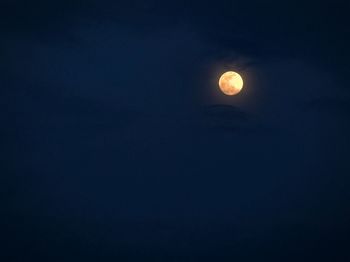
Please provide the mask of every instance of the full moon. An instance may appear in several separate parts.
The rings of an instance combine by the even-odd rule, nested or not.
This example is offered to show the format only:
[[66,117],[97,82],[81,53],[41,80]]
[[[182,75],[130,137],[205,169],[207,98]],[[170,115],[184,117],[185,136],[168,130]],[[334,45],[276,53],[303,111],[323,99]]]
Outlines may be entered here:
[[232,71],[228,71],[223,74],[222,75],[219,80],[219,86],[222,92],[227,95],[231,95],[230,96],[238,94],[241,90],[243,86],[243,80],[241,76],[237,73]]

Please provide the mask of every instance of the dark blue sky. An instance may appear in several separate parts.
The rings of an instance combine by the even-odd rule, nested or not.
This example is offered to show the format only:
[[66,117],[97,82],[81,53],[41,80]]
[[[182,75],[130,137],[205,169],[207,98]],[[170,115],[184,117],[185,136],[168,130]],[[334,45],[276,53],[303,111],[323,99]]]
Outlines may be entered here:
[[[0,192],[1,210],[0,261],[346,261],[350,259],[348,250],[350,227],[350,195],[349,136],[350,92],[347,78],[349,71],[348,3],[337,1],[298,2],[292,1],[177,1],[171,4],[160,1],[16,1],[2,0],[0,4],[0,70],[1,140]],[[246,82],[243,91],[235,97],[223,96],[216,87],[218,78],[226,69],[240,72]]]

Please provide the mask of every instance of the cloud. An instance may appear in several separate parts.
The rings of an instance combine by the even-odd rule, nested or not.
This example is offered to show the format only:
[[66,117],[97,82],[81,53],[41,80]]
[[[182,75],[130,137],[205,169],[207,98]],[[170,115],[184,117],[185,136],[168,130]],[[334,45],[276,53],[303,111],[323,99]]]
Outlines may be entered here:
[[[123,106],[164,107],[168,105],[171,109],[174,105],[184,105],[192,101],[195,95],[193,91],[196,87],[193,82],[196,72],[192,72],[203,55],[208,49],[207,45],[194,33],[183,27],[176,27],[164,32],[154,32],[147,34],[140,32],[134,32],[122,27],[109,23],[92,23],[87,25],[81,24],[74,29],[74,37],[80,40],[71,45],[69,40],[48,42],[25,36],[10,38],[5,41],[6,61],[7,67],[16,82],[16,86],[23,85],[32,88],[31,92],[39,93],[49,89],[53,93],[69,97],[74,96],[103,102],[118,107]],[[188,85],[194,85],[191,89],[187,88]]]
[[304,109],[306,112],[310,112],[328,113],[333,115],[334,116],[348,116],[350,113],[350,99],[342,98],[323,97],[325,98],[323,98],[315,99],[309,102],[305,105]]
[[247,113],[236,107],[228,105],[222,105],[218,104],[205,107],[202,113],[202,120],[203,128],[215,131],[234,134],[247,135],[251,134],[252,132],[256,134],[261,132],[264,128],[259,127],[257,120]]

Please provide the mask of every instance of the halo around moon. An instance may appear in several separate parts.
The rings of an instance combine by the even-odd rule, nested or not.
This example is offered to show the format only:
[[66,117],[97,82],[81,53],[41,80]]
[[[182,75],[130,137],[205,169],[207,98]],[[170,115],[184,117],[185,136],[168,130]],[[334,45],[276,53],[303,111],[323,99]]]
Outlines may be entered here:
[[228,71],[221,75],[220,79],[219,80],[219,86],[221,90],[224,94],[232,96],[233,95],[235,95],[239,93],[243,87],[243,80],[241,76],[237,73],[233,71]]

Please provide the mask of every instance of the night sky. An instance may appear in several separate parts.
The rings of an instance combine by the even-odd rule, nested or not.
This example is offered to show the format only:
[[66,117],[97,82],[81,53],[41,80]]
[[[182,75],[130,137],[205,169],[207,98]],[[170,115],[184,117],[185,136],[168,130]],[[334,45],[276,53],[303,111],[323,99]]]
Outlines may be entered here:
[[[350,261],[350,89],[348,77],[350,73],[349,3],[337,1],[284,1],[230,0],[200,1],[74,0],[48,1],[0,0],[0,261],[70,262],[83,261],[171,261],[231,261]],[[246,84],[237,96],[225,96],[218,88],[217,81],[222,73],[229,70],[238,71]]]

